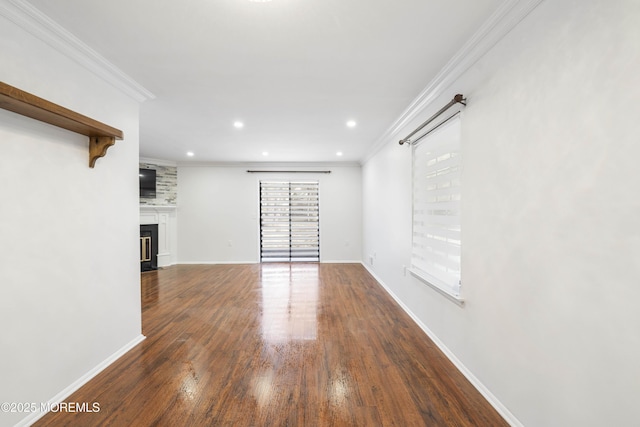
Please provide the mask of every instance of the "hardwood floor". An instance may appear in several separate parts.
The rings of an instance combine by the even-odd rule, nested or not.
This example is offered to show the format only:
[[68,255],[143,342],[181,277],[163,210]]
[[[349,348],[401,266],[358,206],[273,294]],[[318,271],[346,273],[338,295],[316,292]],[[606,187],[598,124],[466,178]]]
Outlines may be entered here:
[[142,275],[143,332],[148,338],[68,398],[65,402],[98,402],[101,411],[92,413],[49,413],[36,426],[384,426],[504,426],[508,425],[360,264],[258,264],[248,265],[176,266]]

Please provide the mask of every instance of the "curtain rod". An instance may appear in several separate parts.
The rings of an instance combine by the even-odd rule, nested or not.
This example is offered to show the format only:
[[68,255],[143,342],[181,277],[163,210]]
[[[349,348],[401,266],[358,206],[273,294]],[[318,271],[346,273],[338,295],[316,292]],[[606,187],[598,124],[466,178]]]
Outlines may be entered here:
[[419,126],[412,132],[404,138],[399,141],[399,144],[402,145],[405,143],[411,143],[410,138],[434,120],[452,106],[458,103],[466,106],[466,98],[464,98],[462,94],[456,94],[452,100],[446,105],[432,116],[424,122]]
[[448,122],[452,119],[460,114],[460,111],[457,111],[457,112],[451,115],[431,128],[423,134],[415,139],[415,140],[409,142],[410,145],[415,145],[421,140]]
[[248,173],[320,173],[327,174],[332,172],[329,170],[247,170]]

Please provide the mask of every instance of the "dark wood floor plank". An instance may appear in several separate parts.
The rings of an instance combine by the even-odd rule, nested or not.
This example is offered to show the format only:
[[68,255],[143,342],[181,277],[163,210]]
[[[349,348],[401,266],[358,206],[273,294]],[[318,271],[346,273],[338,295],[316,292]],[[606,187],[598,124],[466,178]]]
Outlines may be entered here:
[[360,264],[259,264],[249,265],[175,266],[142,275],[143,332],[148,338],[68,398],[66,402],[100,402],[100,413],[51,413],[39,420],[37,426],[336,426],[503,426],[508,425]]

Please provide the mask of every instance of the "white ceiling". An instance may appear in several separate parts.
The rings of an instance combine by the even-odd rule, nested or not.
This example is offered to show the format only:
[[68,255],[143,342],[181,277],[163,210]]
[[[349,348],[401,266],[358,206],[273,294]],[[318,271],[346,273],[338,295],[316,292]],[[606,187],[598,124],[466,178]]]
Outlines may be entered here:
[[[87,44],[155,95],[141,105],[140,153],[142,157],[178,161],[251,162],[314,162],[359,161],[459,49],[501,4],[502,0],[276,0],[262,4],[244,0],[29,0],[32,4]],[[237,129],[232,125],[237,119],[245,123],[244,129]],[[347,120],[357,120],[356,128],[346,127]],[[195,157],[187,158],[186,151],[194,151]]]

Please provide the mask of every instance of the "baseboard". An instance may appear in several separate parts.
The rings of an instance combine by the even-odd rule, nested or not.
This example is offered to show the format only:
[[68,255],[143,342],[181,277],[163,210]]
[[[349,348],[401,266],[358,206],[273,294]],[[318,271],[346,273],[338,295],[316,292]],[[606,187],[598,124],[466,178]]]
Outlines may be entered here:
[[166,253],[160,254],[161,253],[157,254],[157,262],[158,266],[168,266],[172,264],[171,259],[171,253]]
[[[193,262],[191,261],[185,262],[183,261],[175,263],[174,265],[229,265],[252,264],[258,264],[261,262],[252,260],[253,261],[197,261]],[[321,260],[320,263],[325,264],[362,264],[362,260]]]
[[[53,407],[62,402],[68,397],[121,357],[130,350],[141,342],[147,338],[141,334],[113,354],[94,368],[63,390],[47,402],[46,407]],[[32,413],[14,426],[15,427],[25,427],[30,426],[45,415],[48,413],[43,411],[39,411]]]
[[360,264],[363,262],[360,260],[321,260],[320,263],[325,264]]
[[174,265],[235,265],[252,264],[256,264],[260,263],[254,260],[250,261],[179,261]]
[[365,268],[384,289],[413,320],[438,347],[455,366],[469,381],[505,420],[513,427],[523,427],[523,425],[489,389],[473,374],[437,336],[434,332],[430,330],[378,276],[365,263],[361,263]]

